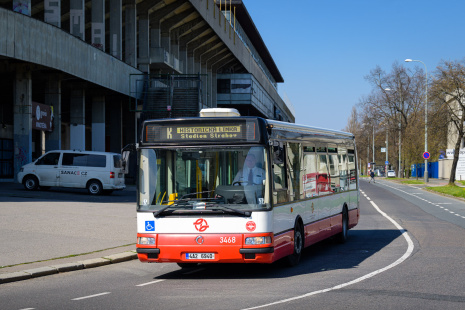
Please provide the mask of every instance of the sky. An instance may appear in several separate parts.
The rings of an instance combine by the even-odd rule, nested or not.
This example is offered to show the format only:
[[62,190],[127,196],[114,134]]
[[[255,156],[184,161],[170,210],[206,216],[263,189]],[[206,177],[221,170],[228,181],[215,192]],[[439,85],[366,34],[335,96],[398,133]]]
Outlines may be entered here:
[[444,60],[461,60],[465,58],[465,0],[350,0],[242,0],[284,79],[284,83],[278,83],[278,92],[287,96],[295,108],[296,123],[329,129],[342,130],[346,125],[353,106],[357,106],[361,98],[370,94],[372,88],[365,78],[377,65],[387,72],[390,72],[393,64],[397,62],[407,68],[416,66],[425,67],[420,63],[404,63],[407,58],[424,61],[429,75]]

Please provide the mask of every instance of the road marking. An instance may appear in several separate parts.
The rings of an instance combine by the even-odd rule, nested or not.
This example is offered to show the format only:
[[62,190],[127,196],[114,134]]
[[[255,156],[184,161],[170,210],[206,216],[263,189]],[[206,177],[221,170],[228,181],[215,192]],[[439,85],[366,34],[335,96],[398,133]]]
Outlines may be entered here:
[[33,310],[36,308],[25,308],[23,309],[19,309],[22,310]]
[[308,297],[319,294],[343,288],[360,282],[375,276],[396,266],[400,264],[408,258],[412,254],[414,247],[413,241],[409,236],[406,230],[384,212],[372,201],[369,201],[372,205],[377,211],[391,222],[401,233],[401,234],[405,239],[408,245],[407,249],[404,255],[391,264],[385,267],[372,272],[366,275],[351,281],[328,288],[321,290],[311,292],[303,295],[297,296],[258,306],[244,309],[242,310],[249,310],[262,308],[267,307],[274,305],[281,304]]
[[[385,186],[399,191],[412,196],[420,200],[424,201],[440,208],[444,210],[445,211],[447,211],[452,214],[456,215],[456,213],[449,210],[450,209],[445,208],[442,206],[439,205],[441,204],[445,205],[449,204],[449,205],[453,203],[434,203],[427,200],[419,197],[417,195],[419,194],[415,193],[410,193],[399,188],[385,184],[386,183],[380,183]],[[465,217],[462,216],[462,218],[465,218]]]
[[103,292],[105,293],[101,293],[87,296],[71,299],[72,300],[76,301],[85,299],[97,297],[109,294],[112,292]]
[[152,284],[158,283],[166,280],[161,279],[163,280],[158,280],[150,282],[137,285],[136,286],[140,287]]

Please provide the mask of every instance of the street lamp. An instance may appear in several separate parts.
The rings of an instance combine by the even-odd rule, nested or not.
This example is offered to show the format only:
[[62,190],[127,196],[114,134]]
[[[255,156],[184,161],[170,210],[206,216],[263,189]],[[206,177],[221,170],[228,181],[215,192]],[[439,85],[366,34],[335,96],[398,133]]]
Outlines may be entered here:
[[[427,106],[428,102],[427,97],[428,89],[427,87],[428,83],[427,72],[427,68],[425,64],[420,60],[405,59],[405,62],[418,62],[422,63],[425,67],[425,73],[426,81],[425,85],[426,85],[425,105],[425,151],[426,153],[428,149],[427,146],[427,111],[428,107]],[[425,171],[424,176],[425,182],[428,182],[428,161],[429,160],[425,159]]]

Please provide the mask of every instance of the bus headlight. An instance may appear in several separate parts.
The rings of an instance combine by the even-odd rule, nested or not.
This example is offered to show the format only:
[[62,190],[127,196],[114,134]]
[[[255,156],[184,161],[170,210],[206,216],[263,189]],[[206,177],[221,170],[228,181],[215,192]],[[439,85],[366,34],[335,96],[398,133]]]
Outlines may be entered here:
[[149,237],[138,237],[138,244],[147,245],[155,245],[155,238]]
[[269,236],[260,236],[256,237],[247,237],[245,240],[245,245],[253,245],[266,244],[270,244],[271,242],[271,237]]

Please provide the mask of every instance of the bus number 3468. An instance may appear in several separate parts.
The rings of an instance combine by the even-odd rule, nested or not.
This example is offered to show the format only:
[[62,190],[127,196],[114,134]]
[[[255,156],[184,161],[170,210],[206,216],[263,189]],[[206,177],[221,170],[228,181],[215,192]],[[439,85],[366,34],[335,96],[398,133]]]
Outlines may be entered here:
[[236,243],[236,237],[220,237],[220,243]]

